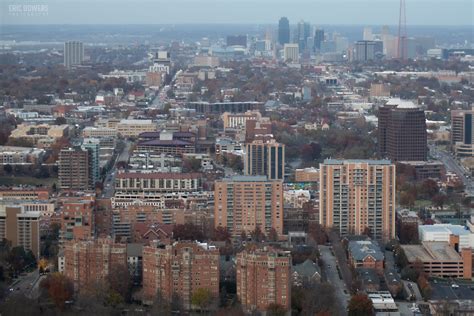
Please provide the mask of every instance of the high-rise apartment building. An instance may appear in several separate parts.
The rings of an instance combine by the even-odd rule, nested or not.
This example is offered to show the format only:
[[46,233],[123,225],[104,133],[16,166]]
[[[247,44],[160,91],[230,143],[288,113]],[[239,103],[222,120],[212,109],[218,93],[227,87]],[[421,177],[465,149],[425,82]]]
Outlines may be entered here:
[[276,304],[280,305],[289,312],[291,308],[291,282],[292,278],[291,271],[291,256],[289,252],[272,249],[262,248],[254,250],[245,250],[237,254],[237,296],[244,310],[250,313],[254,311],[266,312],[270,304]]
[[281,236],[283,229],[283,180],[268,180],[266,176],[236,176],[230,179],[217,180],[215,183],[214,206],[214,219],[215,227],[224,227],[235,237],[241,236],[242,232],[249,234],[259,226],[262,231],[267,234],[273,229]]
[[290,28],[289,21],[286,17],[282,17],[279,21],[278,34],[278,41],[280,45],[284,45],[290,43]]
[[146,302],[152,302],[159,291],[163,298],[171,302],[176,294],[185,309],[190,309],[193,294],[199,289],[203,288],[209,290],[216,300],[219,294],[219,260],[220,256],[219,251],[216,247],[208,244],[195,242],[175,242],[174,244],[165,246],[165,248],[157,248],[156,245],[143,247],[143,295]]
[[98,238],[100,239],[81,241],[69,241],[64,244],[64,274],[72,280],[74,284],[75,290],[79,290],[90,287],[96,286],[98,282],[106,281],[107,277],[111,274],[123,271],[127,271],[127,255],[126,244],[122,244],[114,243],[111,238]]
[[12,247],[21,246],[26,250],[31,250],[38,260],[40,253],[40,229],[39,225],[40,215],[40,211],[25,211],[23,206],[16,206],[0,205],[0,239],[5,239],[11,242]]
[[394,164],[387,160],[337,160],[327,159],[320,166],[320,185],[319,189],[320,199],[320,224],[338,231],[341,236],[356,235],[367,233],[373,238],[379,240],[388,240],[395,237],[395,185],[396,177]]
[[471,110],[451,110],[451,143],[457,157],[474,157],[474,108]]
[[63,190],[88,190],[92,189],[90,178],[90,153],[88,150],[77,147],[72,148],[62,149],[59,154],[59,167],[58,172],[59,184],[59,188]]
[[64,65],[67,69],[75,65],[80,65],[83,63],[84,57],[84,51],[83,44],[82,42],[74,41],[68,41],[70,42],[65,42],[64,47]]
[[365,40],[363,41],[359,41],[355,43],[355,47],[354,60],[357,61],[365,61],[374,60],[376,56],[375,54],[376,52],[375,41],[371,41]]
[[283,53],[284,55],[283,57],[284,61],[291,61],[297,63],[299,60],[299,45],[297,44],[284,44],[284,49]]
[[379,108],[378,137],[378,153],[381,158],[387,158],[396,161],[423,161],[427,160],[428,147],[427,146],[427,137],[425,115],[424,111],[411,102],[394,99],[388,101],[384,106]]
[[284,179],[285,173],[285,145],[277,142],[273,139],[269,140],[254,140],[253,142],[245,144],[244,167],[244,175],[266,175],[271,180]]

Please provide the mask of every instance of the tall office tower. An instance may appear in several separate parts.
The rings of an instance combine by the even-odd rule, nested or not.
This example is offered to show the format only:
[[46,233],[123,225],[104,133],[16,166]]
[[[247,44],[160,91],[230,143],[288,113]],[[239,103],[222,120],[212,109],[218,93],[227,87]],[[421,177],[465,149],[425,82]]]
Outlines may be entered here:
[[324,40],[325,35],[324,34],[324,30],[322,29],[317,29],[315,30],[314,41],[315,48],[317,51],[321,50],[321,45]]
[[451,143],[455,152],[456,156],[460,158],[465,157],[474,157],[474,108],[471,110],[451,110]]
[[269,180],[264,176],[234,176],[234,178],[218,180],[215,182],[214,209],[214,219],[215,227],[224,227],[235,237],[240,237],[243,231],[248,235],[252,232],[259,226],[262,232],[269,234],[273,228],[280,237],[283,231],[283,180]]
[[371,27],[364,27],[363,34],[363,40],[366,41],[371,41],[373,40],[373,36],[372,29]]
[[427,160],[428,149],[427,144],[427,137],[425,117],[424,111],[411,102],[398,99],[391,99],[384,106],[379,108],[378,139],[378,153],[381,158],[387,158],[396,161],[423,161]]
[[23,206],[14,205],[10,206],[4,204],[0,210],[0,239],[5,239],[11,242],[12,247],[22,246],[26,250],[31,250],[37,259],[39,259],[40,253],[40,228],[39,224],[40,216],[40,211],[25,211]]
[[168,245],[164,248],[157,248],[155,244],[143,248],[143,294],[145,301],[153,302],[158,292],[161,293],[162,297],[170,302],[177,296],[185,309],[190,309],[193,294],[199,289],[202,288],[209,290],[216,299],[219,295],[219,260],[220,256],[219,251],[216,247],[205,243],[193,242],[175,242],[174,244]]
[[95,188],[96,183],[100,181],[100,160],[99,156],[100,144],[100,140],[96,138],[85,138],[83,141],[82,148],[89,151],[89,156],[90,160],[89,165],[89,184],[91,188]]
[[247,313],[251,313],[255,311],[266,312],[269,304],[277,304],[283,307],[288,312],[291,307],[291,254],[287,251],[283,251],[265,247],[254,250],[245,250],[237,254],[237,281],[237,296],[243,308]]
[[337,160],[327,159],[320,166],[320,224],[326,227],[333,228],[342,236],[363,234],[368,232],[372,238],[385,241],[395,237],[395,185],[396,177],[394,164],[387,160]]
[[284,179],[285,161],[285,145],[277,142],[273,139],[269,140],[254,140],[253,142],[245,144],[244,169],[244,175],[265,175],[271,180]]
[[74,148],[62,149],[59,154],[59,168],[58,172],[59,188],[63,190],[88,190],[92,189],[90,182],[90,169],[89,165],[90,155],[88,150],[77,147]]
[[299,60],[299,45],[297,44],[285,44],[284,47],[284,55],[283,57],[284,61],[291,61],[297,63]]
[[357,61],[365,61],[374,60],[376,56],[376,45],[375,41],[357,41],[355,45],[355,49],[354,60]]
[[111,238],[99,238],[94,240],[76,241],[72,240],[64,243],[64,274],[72,280],[76,290],[80,290],[95,287],[101,282],[105,282],[110,274],[128,272],[127,259],[126,244],[115,243]]
[[286,17],[282,17],[279,21],[278,34],[278,40],[279,44],[283,46],[284,45],[290,43],[290,30],[289,21]]
[[82,42],[74,41],[68,41],[70,42],[65,42],[64,47],[64,65],[67,69],[75,65],[80,65],[83,63],[84,57],[84,51],[83,44]]
[[307,46],[307,40],[309,36],[310,38],[310,32],[311,28],[310,24],[302,20],[298,23],[297,28],[297,30],[296,39],[299,46],[300,51],[306,50]]

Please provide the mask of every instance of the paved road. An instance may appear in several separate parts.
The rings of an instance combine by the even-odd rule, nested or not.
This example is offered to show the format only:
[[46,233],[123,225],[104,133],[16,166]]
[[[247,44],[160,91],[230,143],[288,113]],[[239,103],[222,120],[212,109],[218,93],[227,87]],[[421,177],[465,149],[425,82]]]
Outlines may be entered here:
[[115,178],[117,173],[116,170],[116,166],[119,161],[124,161],[128,162],[130,155],[130,149],[133,143],[131,141],[125,140],[125,146],[124,146],[122,151],[118,154],[112,167],[108,172],[103,183],[104,187],[102,195],[103,198],[110,198],[113,196],[114,192]]
[[339,302],[340,309],[341,315],[345,315],[347,308],[347,304],[350,299],[349,292],[343,280],[339,276],[337,269],[337,263],[336,258],[331,252],[329,246],[319,246],[320,253],[324,264],[323,268],[323,274],[326,276],[327,282],[334,286],[336,297]]
[[430,152],[433,157],[441,161],[445,165],[447,170],[456,173],[464,184],[466,193],[470,195],[474,195],[474,182],[471,178],[467,178],[468,172],[462,167],[458,163],[451,154],[447,152],[440,149],[433,145],[429,145]]
[[[17,293],[15,294],[21,293],[26,294],[24,295],[29,296],[33,293],[36,296],[40,279],[40,278],[39,274],[37,270],[34,271],[29,273],[24,276],[22,276],[18,279],[19,281],[13,285],[12,284],[9,290],[8,288],[8,294]],[[32,292],[33,288],[35,290]]]

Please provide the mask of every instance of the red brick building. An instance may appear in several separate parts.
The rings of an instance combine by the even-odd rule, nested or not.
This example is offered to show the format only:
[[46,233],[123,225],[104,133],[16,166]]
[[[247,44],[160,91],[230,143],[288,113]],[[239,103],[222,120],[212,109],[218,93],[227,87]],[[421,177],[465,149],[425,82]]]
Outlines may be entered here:
[[109,238],[100,238],[95,240],[79,241],[69,241],[65,243],[64,254],[64,259],[65,263],[64,270],[64,274],[74,282],[75,290],[77,290],[94,286],[99,282],[107,278],[110,272],[121,267],[127,267],[127,257],[126,244],[119,244],[115,243]]
[[143,301],[146,303],[151,303],[159,290],[163,297],[171,302],[174,292],[179,297],[185,309],[190,309],[192,296],[195,291],[200,288],[204,288],[209,289],[215,298],[218,298],[219,292],[219,252],[216,247],[207,244],[195,242],[176,242],[161,249],[154,246],[148,246],[143,248]]
[[73,198],[69,201],[65,201],[61,210],[61,229],[60,234],[61,240],[70,240],[74,239],[79,240],[86,240],[93,236],[94,228],[94,218],[95,200],[87,199],[84,200]]
[[237,296],[246,312],[257,311],[265,312],[270,304],[278,304],[284,307],[289,313],[291,308],[291,284],[292,280],[291,269],[291,256],[289,252],[279,251],[275,249],[262,248],[254,250],[245,250],[237,255]]

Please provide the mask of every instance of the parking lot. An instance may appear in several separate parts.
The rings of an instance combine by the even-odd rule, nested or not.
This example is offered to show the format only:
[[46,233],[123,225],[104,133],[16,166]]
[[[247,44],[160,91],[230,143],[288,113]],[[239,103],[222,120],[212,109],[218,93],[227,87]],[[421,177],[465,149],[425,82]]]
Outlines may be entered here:
[[459,300],[468,299],[472,299],[474,296],[474,283],[455,283],[458,287],[453,287],[451,283],[440,283],[438,280],[436,283],[432,282],[430,283],[432,287],[433,291],[431,297],[432,299],[437,300],[447,299],[450,300],[461,299]]

